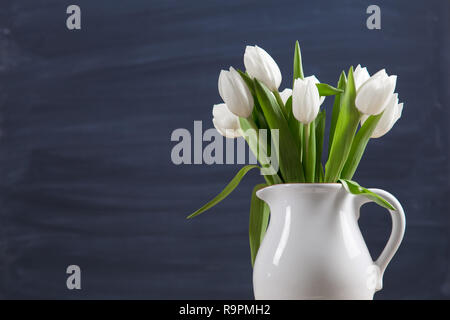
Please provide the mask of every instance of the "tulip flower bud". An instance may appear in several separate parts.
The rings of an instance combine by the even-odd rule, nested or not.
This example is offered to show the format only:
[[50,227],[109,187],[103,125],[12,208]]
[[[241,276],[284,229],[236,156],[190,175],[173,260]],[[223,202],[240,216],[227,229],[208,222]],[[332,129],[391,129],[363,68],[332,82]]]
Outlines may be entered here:
[[[315,75],[310,76],[306,77],[305,76],[304,80],[310,80],[315,84],[319,84],[320,82]],[[322,105],[325,99],[325,96],[320,96],[320,105]]]
[[224,136],[228,138],[234,138],[238,137],[242,135],[242,130],[241,132],[239,121],[239,117],[234,114],[230,111],[225,103],[220,104],[213,105],[213,122],[214,126],[219,133]]
[[364,83],[370,78],[370,74],[368,72],[366,67],[363,68],[362,69],[360,64],[358,64],[353,74],[354,77],[355,87],[357,91],[361,86]]
[[246,47],[244,55],[244,64],[246,68],[247,73],[253,78],[255,78],[263,83],[272,91],[278,90],[281,83],[282,77],[280,70],[278,66],[272,57],[263,49],[255,45],[254,47],[250,46]]
[[397,76],[388,76],[383,68],[383,70],[381,70],[364,82],[358,90],[356,95],[355,104],[358,110],[364,114],[369,115],[375,115],[381,113],[385,108],[389,100],[395,89]]
[[[393,126],[396,122],[401,116],[403,107],[403,103],[398,104],[398,94],[392,94],[382,115],[373,133],[372,134],[371,138],[378,138],[386,134]],[[366,121],[369,116],[365,114],[361,119],[361,125]]]
[[288,88],[287,88],[280,92],[281,99],[285,105],[290,96],[292,96],[292,89]]
[[[288,88],[285,88],[284,90],[280,92],[280,95],[282,100],[285,105],[287,101],[292,95],[292,89]],[[305,77],[304,80],[308,80],[309,79],[315,83],[316,84],[320,83],[318,79],[313,75],[311,76]],[[320,98],[320,105],[324,102],[325,96],[321,97]]]
[[220,73],[218,83],[219,94],[231,112],[237,116],[246,118],[249,117],[252,112],[254,104],[253,97],[246,84],[239,73],[232,67],[230,67],[229,71],[223,70]]
[[308,124],[316,118],[319,111],[320,105],[320,97],[319,92],[316,86],[315,80],[309,77],[304,79],[297,78],[294,82],[292,97],[292,108],[293,114],[296,119],[304,124]]

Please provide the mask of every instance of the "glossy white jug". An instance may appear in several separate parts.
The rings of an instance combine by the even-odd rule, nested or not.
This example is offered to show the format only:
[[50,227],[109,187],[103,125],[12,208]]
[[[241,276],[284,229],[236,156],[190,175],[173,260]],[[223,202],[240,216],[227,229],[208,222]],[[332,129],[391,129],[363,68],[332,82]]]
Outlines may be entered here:
[[405,218],[403,209],[397,199],[388,192],[378,189],[369,189],[386,199],[395,207],[396,211],[389,211],[392,218],[392,231],[386,246],[377,260],[373,262],[358,225],[359,211],[363,204],[372,201],[363,196],[350,194],[338,183],[326,183],[312,184],[283,184],[270,186],[258,191],[256,195],[269,205],[271,213],[269,225],[255,261],[253,275],[254,294],[256,299],[373,299],[374,293],[382,288],[383,273],[401,243],[405,229]]

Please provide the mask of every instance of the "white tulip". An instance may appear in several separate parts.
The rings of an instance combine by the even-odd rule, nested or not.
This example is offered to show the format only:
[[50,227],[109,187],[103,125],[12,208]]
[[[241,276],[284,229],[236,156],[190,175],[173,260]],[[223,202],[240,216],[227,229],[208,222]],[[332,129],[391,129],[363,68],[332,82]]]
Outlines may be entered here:
[[287,100],[292,96],[292,89],[288,88],[284,89],[284,90],[280,92],[280,96],[284,104],[286,104]]
[[252,112],[254,104],[253,97],[248,88],[246,84],[238,72],[232,67],[230,67],[229,71],[223,70],[220,73],[218,83],[219,94],[231,112],[240,117],[244,117],[245,118],[249,117]]
[[[384,111],[371,137],[374,138],[378,138],[386,134],[393,126],[396,122],[401,116],[403,107],[403,103],[398,104],[398,94],[392,94]],[[361,125],[366,121],[369,116],[364,114],[361,120]]]
[[263,49],[255,45],[256,46],[247,46],[245,50],[244,57],[244,63],[247,73],[253,78],[255,78],[263,83],[272,91],[278,90],[281,83],[282,77],[280,70],[277,64],[271,56]]
[[354,75],[354,79],[356,90],[358,90],[364,82],[365,83],[370,77],[370,75],[365,66],[363,69],[359,63],[353,74]]
[[378,72],[363,83],[357,92],[355,103],[358,110],[364,114],[369,115],[375,115],[381,113],[385,108],[389,100],[395,89],[397,76],[394,75],[390,76],[387,75],[384,69]]
[[[315,84],[319,84],[320,82],[315,75],[310,76],[306,77],[305,76],[304,80],[310,80]],[[322,105],[325,99],[325,96],[320,96],[320,105]]]
[[213,106],[213,122],[214,126],[219,133],[224,136],[228,138],[234,138],[238,137],[242,135],[242,130],[241,132],[239,121],[239,117],[232,113],[224,102],[221,104],[217,104]]
[[316,118],[319,111],[320,105],[320,96],[314,80],[310,77],[303,79],[298,78],[294,82],[292,97],[292,108],[293,114],[296,119],[304,124],[309,124]]

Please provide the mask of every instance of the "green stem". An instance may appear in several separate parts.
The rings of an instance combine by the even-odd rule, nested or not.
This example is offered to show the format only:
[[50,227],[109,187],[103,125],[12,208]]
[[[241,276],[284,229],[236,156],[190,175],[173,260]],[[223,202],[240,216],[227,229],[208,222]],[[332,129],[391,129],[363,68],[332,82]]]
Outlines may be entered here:
[[304,137],[303,133],[304,129],[304,125],[303,124],[299,122],[298,129],[299,138],[300,142],[300,155],[302,163],[305,163],[304,144]]
[[314,182],[315,176],[316,156],[315,147],[316,149],[315,132],[315,125],[314,121],[304,126],[304,130],[305,152],[305,174],[306,182],[310,182],[310,183]]
[[305,182],[308,182],[307,178],[306,180],[308,168],[307,167],[307,150],[308,146],[309,134],[308,125],[306,124],[302,124],[301,128],[302,130],[302,161],[305,173]]
[[[261,166],[266,165],[268,164],[268,157],[267,150],[266,146],[260,144],[258,127],[254,121],[252,116],[251,115],[245,120],[247,120],[253,130],[255,130],[258,148],[258,150],[252,150],[255,154],[255,155]],[[276,173],[273,175],[265,175],[264,177],[267,183],[270,184],[279,184],[283,183],[283,181],[280,176]],[[264,163],[264,161],[261,161],[261,157],[264,155],[267,161],[266,160],[267,163]],[[275,152],[275,150],[271,150],[271,152]],[[267,141],[265,142],[269,143],[271,142]]]

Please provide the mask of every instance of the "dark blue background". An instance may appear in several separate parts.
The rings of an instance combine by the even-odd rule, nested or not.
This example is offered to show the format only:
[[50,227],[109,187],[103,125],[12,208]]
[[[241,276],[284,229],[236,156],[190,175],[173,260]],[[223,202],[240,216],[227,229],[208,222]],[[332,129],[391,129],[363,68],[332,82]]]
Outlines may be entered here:
[[[247,235],[251,187],[262,180],[257,172],[250,173],[237,190],[225,201],[197,219],[186,221],[184,217],[219,192],[238,169],[238,165],[173,165],[170,158],[172,131],[177,128],[193,129],[193,120],[204,120],[204,127],[211,127],[211,107],[221,101],[217,91],[218,72],[230,65],[243,68],[244,45],[259,44],[277,60],[284,76],[282,88],[290,84],[294,41],[298,39],[302,45],[305,74],[316,74],[321,81],[334,84],[341,70],[362,63],[373,73],[384,66],[390,74],[398,74],[397,91],[405,105],[402,118],[388,135],[370,142],[355,179],[367,187],[380,187],[396,195],[403,205],[407,216],[407,230],[401,247],[386,271],[383,290],[375,295],[376,299],[450,298],[449,199],[449,1],[241,1],[121,1],[1,0],[0,8],[0,298],[199,298],[252,299],[251,269]],[[374,257],[379,254],[389,236],[390,220],[384,210],[370,203],[363,210],[361,228]],[[77,3],[82,9],[82,31],[69,31],[66,27],[66,6]],[[72,263],[82,268],[82,291],[67,291],[65,269]],[[372,3],[381,6],[382,30],[367,30],[365,9]],[[332,98],[324,102],[329,109]]]

